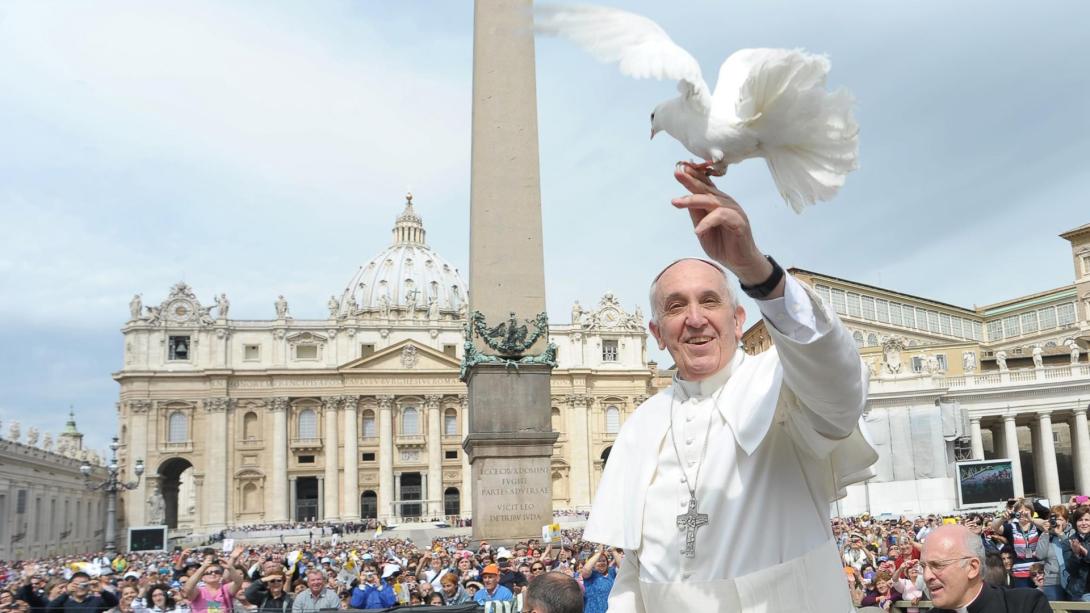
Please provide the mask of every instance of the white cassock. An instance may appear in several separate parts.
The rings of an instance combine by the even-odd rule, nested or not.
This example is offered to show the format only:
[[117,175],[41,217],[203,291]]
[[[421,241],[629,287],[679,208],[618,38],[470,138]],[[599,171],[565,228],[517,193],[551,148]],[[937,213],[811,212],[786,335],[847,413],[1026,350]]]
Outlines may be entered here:
[[[700,383],[679,380],[638,407],[625,423],[609,456],[583,538],[627,551],[609,600],[609,613],[704,611],[760,613],[845,613],[854,612],[829,522],[829,503],[844,495],[845,486],[869,478],[878,455],[864,435],[861,417],[867,394],[868,372],[848,331],[813,293],[788,274],[783,298],[758,302],[775,346],[755,357],[738,350],[726,368]],[[697,529],[694,559],[681,556],[687,536],[677,525],[677,516],[688,511],[689,494],[678,459],[679,454],[691,484],[700,468],[696,489],[697,511],[708,515],[708,524]]]

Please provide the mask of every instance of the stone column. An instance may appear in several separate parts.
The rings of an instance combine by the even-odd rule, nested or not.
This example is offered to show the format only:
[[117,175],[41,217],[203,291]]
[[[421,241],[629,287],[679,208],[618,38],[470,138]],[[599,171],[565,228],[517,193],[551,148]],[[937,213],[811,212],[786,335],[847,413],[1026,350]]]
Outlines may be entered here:
[[441,411],[440,407],[441,395],[426,395],[425,399],[428,421],[427,447],[428,457],[427,499],[430,500],[425,510],[426,516],[439,516],[443,514],[442,443]]
[[272,454],[271,477],[268,481],[269,485],[269,503],[266,508],[270,510],[268,518],[269,522],[279,522],[288,521],[294,511],[294,479],[290,481],[291,489],[290,494],[284,490],[288,484],[287,459],[287,441],[288,435],[287,416],[289,404],[288,397],[274,397],[269,403],[269,408],[272,418],[272,435],[271,448]]
[[[472,504],[472,472],[468,456],[464,451],[461,454],[461,459],[462,481],[460,493],[460,511],[463,516],[471,516],[473,511]],[[465,395],[458,398],[460,402],[459,416],[461,424],[461,431],[463,438],[463,443],[469,432],[469,416],[468,399]]]
[[569,493],[572,507],[589,507],[592,501],[591,478],[595,458],[591,457],[590,446],[589,417],[591,398],[585,395],[572,395],[567,398],[569,405],[567,423],[570,446],[571,469],[569,473]]
[[1042,447],[1040,434],[1039,423],[1037,420],[1032,420],[1028,426],[1031,434],[1030,438],[1033,463],[1033,472],[1035,479],[1035,492],[1037,496],[1044,497],[1044,482],[1041,458],[1041,451]]
[[[149,412],[152,406],[152,402],[148,400],[134,400],[128,402],[129,415],[130,419],[128,440],[121,443],[128,446],[128,466],[135,466],[136,460],[148,460],[148,428]],[[126,496],[126,500],[133,501],[133,504],[127,505],[125,509],[126,525],[131,526],[140,526],[147,525],[147,502],[153,489],[148,487],[148,481],[155,478],[153,468],[149,467],[149,472],[145,479],[141,480],[137,488]]]
[[1043,486],[1043,490],[1051,505],[1060,504],[1061,494],[1055,450],[1054,437],[1051,419],[1051,411],[1043,411],[1038,413],[1038,417],[1041,440],[1041,455]]
[[1087,407],[1078,406],[1073,409],[1074,420],[1074,426],[1071,430],[1073,454],[1075,459],[1075,467],[1076,489],[1078,494],[1083,494],[1090,489],[1090,431],[1087,420]]
[[295,476],[290,476],[288,479],[289,495],[289,506],[288,517],[289,521],[298,521],[303,519],[295,516],[296,512],[297,481]]
[[323,521],[326,517],[326,509],[329,507],[326,505],[325,494],[325,480],[324,476],[317,476],[318,492],[318,508],[315,519],[317,521]]
[[1016,415],[1004,415],[1004,456],[1012,461],[1012,474],[1014,489],[1014,497],[1019,498],[1024,496],[1024,491],[1017,434]]
[[205,528],[215,531],[225,528],[228,518],[227,506],[228,498],[228,488],[233,481],[228,474],[228,455],[229,451],[227,443],[229,398],[217,397],[204,400],[206,412],[207,428],[205,437],[206,443],[204,472],[207,477],[204,495],[207,511]]
[[972,459],[976,460],[980,460],[984,459],[983,442],[980,421],[979,417],[970,418],[970,429],[971,447]]
[[1001,422],[991,427],[993,445],[993,458],[999,458],[1004,457],[1005,452],[1004,431],[1002,422]]
[[391,516],[391,504],[394,492],[393,463],[393,445],[392,408],[394,399],[393,395],[380,395],[378,399],[379,409],[377,432],[379,440],[379,488],[377,493],[378,517],[379,521],[387,519]]
[[360,519],[360,496],[358,480],[359,469],[358,465],[360,457],[358,445],[358,409],[359,396],[344,396],[344,487],[341,518],[346,521],[355,521]]
[[341,402],[341,397],[324,397],[322,401],[324,412],[323,418],[324,432],[323,458],[324,464],[324,513],[320,515],[321,519],[327,520],[339,517],[338,474],[338,406]]

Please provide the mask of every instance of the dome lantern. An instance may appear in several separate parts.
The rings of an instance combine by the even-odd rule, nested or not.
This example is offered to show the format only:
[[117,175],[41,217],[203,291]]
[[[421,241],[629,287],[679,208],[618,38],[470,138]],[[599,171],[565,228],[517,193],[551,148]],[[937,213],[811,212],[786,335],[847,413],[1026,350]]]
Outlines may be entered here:
[[393,230],[394,244],[405,244],[426,246],[425,232],[421,218],[416,213],[412,204],[413,196],[410,191],[406,196],[405,208],[402,213],[398,216]]

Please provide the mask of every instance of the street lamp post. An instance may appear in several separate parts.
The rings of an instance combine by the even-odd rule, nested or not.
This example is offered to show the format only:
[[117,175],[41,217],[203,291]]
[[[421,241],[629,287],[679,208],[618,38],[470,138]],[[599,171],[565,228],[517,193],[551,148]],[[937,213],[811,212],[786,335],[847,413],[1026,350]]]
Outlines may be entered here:
[[135,459],[134,472],[136,476],[135,480],[127,482],[121,479],[120,470],[117,458],[117,450],[120,446],[118,437],[114,436],[110,444],[111,456],[107,467],[107,479],[100,483],[91,483],[92,465],[85,459],[79,469],[86,482],[86,486],[91,490],[101,490],[107,492],[107,505],[105,535],[105,547],[107,551],[112,552],[116,550],[117,497],[119,492],[136,488],[144,471],[144,464],[142,459]]

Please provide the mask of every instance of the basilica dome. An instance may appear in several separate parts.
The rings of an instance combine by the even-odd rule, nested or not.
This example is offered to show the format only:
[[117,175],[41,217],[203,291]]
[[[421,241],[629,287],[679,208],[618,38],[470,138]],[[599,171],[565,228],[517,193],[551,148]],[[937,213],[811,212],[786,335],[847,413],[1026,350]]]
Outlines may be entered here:
[[393,230],[393,243],[359,268],[343,292],[338,309],[338,317],[360,316],[379,317],[425,318],[436,315],[446,318],[458,317],[467,301],[467,288],[457,269],[427,245],[422,220],[415,212],[412,201],[412,194],[407,194],[404,211],[397,217]]

